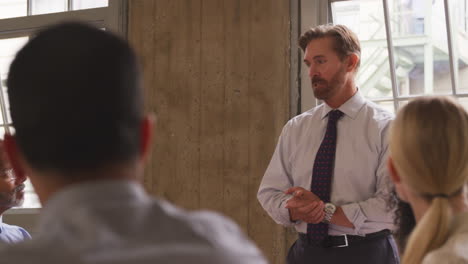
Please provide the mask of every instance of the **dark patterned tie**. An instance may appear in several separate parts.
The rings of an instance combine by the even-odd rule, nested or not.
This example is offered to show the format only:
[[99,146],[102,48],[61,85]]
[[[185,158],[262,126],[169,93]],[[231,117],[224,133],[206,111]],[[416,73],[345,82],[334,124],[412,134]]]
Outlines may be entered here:
[[[337,128],[337,122],[344,114],[338,110],[333,110],[328,113],[328,122],[326,132],[323,140],[316,155],[316,156],[313,168],[312,177],[311,191],[321,199],[325,203],[330,202],[331,184],[334,166],[336,148]],[[328,224],[322,223],[316,224],[307,224],[307,233],[311,242],[319,243],[328,235]]]

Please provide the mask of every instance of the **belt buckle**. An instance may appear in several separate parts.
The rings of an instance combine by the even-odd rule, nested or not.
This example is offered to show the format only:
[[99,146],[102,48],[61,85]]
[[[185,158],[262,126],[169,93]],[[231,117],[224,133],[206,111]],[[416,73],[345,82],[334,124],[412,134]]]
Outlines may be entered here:
[[344,235],[340,235],[344,237],[345,244],[343,245],[338,245],[334,247],[348,247],[349,243],[348,245],[348,241],[347,234],[342,234]]

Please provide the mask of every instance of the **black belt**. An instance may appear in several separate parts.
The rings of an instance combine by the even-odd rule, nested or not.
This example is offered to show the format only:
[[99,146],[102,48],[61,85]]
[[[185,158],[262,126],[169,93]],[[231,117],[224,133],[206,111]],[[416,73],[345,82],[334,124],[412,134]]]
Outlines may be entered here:
[[362,241],[366,241],[381,237],[386,237],[392,233],[387,229],[385,229],[380,231],[373,233],[366,234],[365,236],[349,235],[346,234],[337,236],[328,236],[322,241],[311,241],[308,236],[308,235],[303,233],[299,233],[299,239],[303,242],[307,244],[328,248],[331,247],[346,247],[352,244],[357,243]]

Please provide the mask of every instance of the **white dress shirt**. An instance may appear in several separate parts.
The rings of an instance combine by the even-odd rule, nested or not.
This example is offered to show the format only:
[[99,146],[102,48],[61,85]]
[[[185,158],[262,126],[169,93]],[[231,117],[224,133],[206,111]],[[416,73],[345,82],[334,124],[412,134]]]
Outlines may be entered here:
[[[356,235],[362,235],[386,229],[393,229],[393,211],[389,210],[386,202],[392,187],[386,165],[388,154],[387,134],[393,115],[363,97],[358,91],[354,96],[337,109],[345,114],[337,123],[337,141],[335,163],[331,191],[331,202],[337,206],[341,206],[346,216],[354,225],[354,229],[336,225],[330,224],[329,235],[351,234]],[[290,120],[284,127],[272,158],[263,178],[258,193],[258,198],[262,206],[276,222],[285,226],[295,225],[297,231],[303,233],[307,232],[307,223],[301,221],[291,222],[288,210],[285,206],[288,196],[283,193],[289,188],[296,186],[309,190],[311,186],[313,165],[315,157],[326,131],[328,119],[327,114],[333,109],[324,103]]]
[[261,253],[232,221],[220,215],[205,211],[188,212],[175,207],[166,202],[149,197],[140,185],[129,181],[113,180],[75,185],[56,194],[48,201],[40,215],[38,234],[32,240],[14,245],[5,246],[0,249],[0,263],[17,264],[45,263],[52,264],[138,264],[161,263],[181,264],[194,263],[200,264],[221,263],[267,263]]

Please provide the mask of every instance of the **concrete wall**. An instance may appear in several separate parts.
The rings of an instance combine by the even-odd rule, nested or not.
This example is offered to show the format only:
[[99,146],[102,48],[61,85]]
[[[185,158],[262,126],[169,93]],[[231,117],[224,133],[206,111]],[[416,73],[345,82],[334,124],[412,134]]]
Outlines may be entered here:
[[290,244],[286,230],[273,222],[266,214],[257,201],[256,194],[261,179],[270,159],[282,128],[289,118],[289,90],[290,81],[289,60],[290,18],[289,1],[253,0],[130,0],[129,5],[129,17],[128,38],[139,54],[143,66],[147,109],[155,113],[157,120],[152,157],[145,175],[145,186],[151,192],[185,208],[192,209],[206,208],[218,211],[234,219],[259,246],[272,263],[284,263],[285,254]]

